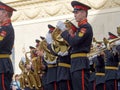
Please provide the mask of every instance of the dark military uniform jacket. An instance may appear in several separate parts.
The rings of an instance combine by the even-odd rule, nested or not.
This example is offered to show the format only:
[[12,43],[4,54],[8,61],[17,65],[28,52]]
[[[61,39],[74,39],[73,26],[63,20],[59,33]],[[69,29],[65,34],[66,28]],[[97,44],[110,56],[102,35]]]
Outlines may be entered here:
[[42,58],[42,62],[44,66],[45,64],[45,68],[44,73],[41,79],[42,79],[42,84],[44,87],[47,83],[46,84],[47,80],[47,63],[45,62],[43,56]]
[[105,78],[106,82],[108,80],[116,79],[117,77],[118,61],[119,62],[118,58],[118,54],[114,55],[112,51],[108,50],[105,51],[106,57],[105,70],[106,76],[105,74]]
[[119,61],[118,66],[117,79],[120,80],[120,46],[119,44],[116,48],[118,52],[118,57]]
[[95,73],[95,69],[94,65],[95,67],[94,62],[91,66],[90,64],[90,75],[89,82],[91,82],[95,81],[95,76],[96,78]]
[[58,82],[62,80],[70,80],[71,76],[70,78],[70,68],[71,64],[70,66],[71,59],[70,61],[70,55],[65,55],[67,56],[58,56],[58,61],[57,74],[57,80]]
[[119,60],[119,62],[117,74],[117,79],[120,80],[120,54],[118,58]]
[[[57,63],[53,64],[47,64],[47,68],[46,79],[46,84],[50,84],[50,83],[58,81],[57,80]],[[52,52],[51,44],[49,44],[48,47],[49,51],[50,49],[51,54],[55,55],[54,54],[53,50]]]
[[100,55],[101,56],[98,56],[94,57],[95,66],[96,78],[96,85],[103,83],[105,83],[105,70],[104,57]]
[[[73,38],[72,36],[71,36],[68,31],[66,31],[62,32],[61,36],[66,40],[71,47],[72,48],[70,54],[71,52],[71,56],[73,54],[88,53],[89,53],[91,45],[93,35],[92,28],[90,24],[84,21],[85,22],[81,22],[81,25],[80,23],[79,27],[76,32]],[[85,69],[89,69],[89,61],[87,57],[86,56],[80,57],[78,56],[80,55],[77,56],[74,58],[71,57],[71,72],[73,72],[77,70]]]
[[[10,20],[7,20],[0,28],[0,56],[2,54],[3,56],[3,54],[7,55],[5,54],[10,55],[11,53],[11,51],[13,47],[14,41],[14,30],[12,24],[11,25]],[[0,73],[9,73],[7,72],[13,73],[13,70],[12,63],[9,57],[3,58],[0,57]]]

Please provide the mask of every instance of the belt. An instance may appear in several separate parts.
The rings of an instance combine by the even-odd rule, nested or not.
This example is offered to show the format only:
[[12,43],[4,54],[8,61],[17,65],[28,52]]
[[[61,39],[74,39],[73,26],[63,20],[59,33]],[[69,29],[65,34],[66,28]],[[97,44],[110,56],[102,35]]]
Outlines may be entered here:
[[0,54],[0,58],[9,58],[11,56],[8,54]]
[[120,67],[120,63],[119,61],[119,65]]
[[118,70],[118,67],[112,66],[105,66],[105,69],[110,70]]
[[76,54],[71,54],[71,58],[83,57],[87,57],[87,53],[74,53]]
[[50,64],[49,63],[48,68],[57,67],[56,63],[55,65]]
[[102,73],[98,72],[97,71],[96,76],[105,76],[105,73]]
[[58,63],[58,67],[59,66],[70,68],[72,66],[70,64],[64,63]]

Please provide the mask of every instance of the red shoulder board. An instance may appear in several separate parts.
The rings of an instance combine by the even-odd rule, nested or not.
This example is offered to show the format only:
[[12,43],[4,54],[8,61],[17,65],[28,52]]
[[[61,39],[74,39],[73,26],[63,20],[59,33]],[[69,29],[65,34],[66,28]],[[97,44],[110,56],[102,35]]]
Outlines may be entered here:
[[0,34],[1,36],[5,37],[7,33],[5,32],[7,31],[2,31]]
[[80,32],[79,33],[79,37],[82,37],[86,32],[86,28],[81,28]]
[[81,32],[80,30],[81,33],[86,33],[86,28],[81,28]]
[[4,30],[0,32],[0,41],[2,41],[6,35],[7,34],[6,31],[5,32]]

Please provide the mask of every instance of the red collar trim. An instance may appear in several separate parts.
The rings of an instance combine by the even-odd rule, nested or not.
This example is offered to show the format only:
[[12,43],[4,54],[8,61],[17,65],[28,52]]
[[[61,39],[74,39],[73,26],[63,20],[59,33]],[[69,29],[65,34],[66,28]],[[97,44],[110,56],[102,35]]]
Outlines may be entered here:
[[83,20],[79,22],[78,21],[78,26],[80,26],[87,23],[87,19],[85,19]]
[[11,20],[9,19],[5,21],[2,23],[2,26],[8,26],[11,22]]

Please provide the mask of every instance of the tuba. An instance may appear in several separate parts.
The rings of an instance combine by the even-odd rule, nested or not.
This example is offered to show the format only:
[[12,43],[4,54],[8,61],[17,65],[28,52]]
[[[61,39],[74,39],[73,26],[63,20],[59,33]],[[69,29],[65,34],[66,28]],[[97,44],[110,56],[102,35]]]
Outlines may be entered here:
[[41,41],[39,47],[40,50],[42,50],[43,48],[44,52],[44,60],[49,64],[55,64],[57,59],[57,56],[53,55],[50,51],[47,46],[48,45],[46,40],[45,39]]
[[[62,31],[58,28],[54,28],[56,29],[52,32],[52,39],[54,40],[52,44],[52,48],[54,52],[58,54],[60,52],[64,53],[68,51],[70,47],[68,43],[60,36],[61,32]],[[68,20],[67,20],[63,23],[65,24],[67,29],[68,29],[68,32],[72,27],[73,26],[72,21],[71,23],[72,19],[71,21]]]

